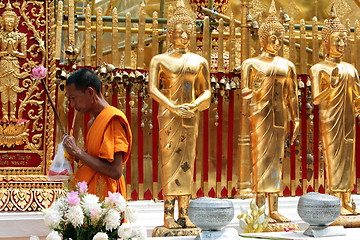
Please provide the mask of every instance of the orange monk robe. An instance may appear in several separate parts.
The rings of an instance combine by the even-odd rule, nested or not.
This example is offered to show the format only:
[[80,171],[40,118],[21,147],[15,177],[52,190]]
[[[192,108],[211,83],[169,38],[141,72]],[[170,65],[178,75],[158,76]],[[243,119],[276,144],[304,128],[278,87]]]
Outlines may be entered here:
[[[130,156],[132,140],[132,136],[129,124],[123,112],[113,106],[109,106],[102,110],[101,112],[95,119],[87,134],[84,149],[88,154],[98,158],[104,159],[110,162],[114,161],[114,154],[117,152],[123,152],[123,167]],[[75,173],[75,179],[80,182],[84,181],[88,183],[88,192],[104,198],[108,196],[108,191],[121,193],[126,200],[126,192],[125,179],[123,174],[119,180],[115,180],[100,173],[92,169],[83,163]]]

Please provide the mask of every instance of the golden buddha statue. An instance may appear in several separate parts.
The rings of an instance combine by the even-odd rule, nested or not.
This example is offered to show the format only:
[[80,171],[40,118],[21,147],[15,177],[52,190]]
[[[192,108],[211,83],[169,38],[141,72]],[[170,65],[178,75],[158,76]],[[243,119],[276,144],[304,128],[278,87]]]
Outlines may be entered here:
[[[162,186],[164,198],[164,226],[167,228],[189,228],[194,226],[189,219],[188,214],[188,207],[190,198],[192,191],[196,143],[196,139],[198,134],[199,112],[208,108],[210,104],[211,91],[210,90],[210,72],[208,62],[202,57],[193,53],[189,52],[188,48],[190,41],[190,34],[193,34],[195,22],[189,15],[184,7],[184,3],[179,0],[174,14],[169,20],[167,24],[167,34],[170,40],[171,46],[169,50],[165,53],[154,56],[151,61],[149,71],[149,95],[159,103],[159,112],[158,116],[161,159],[162,163]],[[176,197],[178,200],[179,218],[176,222],[174,218],[174,208]]]
[[325,157],[326,169],[327,186],[331,194],[338,197],[342,203],[341,215],[356,214],[357,210],[352,205],[350,199],[354,184],[355,162],[355,117],[359,115],[360,111],[360,85],[358,71],[350,64],[342,61],[342,57],[344,53],[347,41],[348,32],[345,26],[341,24],[334,7],[331,7],[330,18],[326,22],[322,32],[322,39],[324,50],[325,60],[311,67],[312,89],[313,103],[319,106],[319,116],[320,132],[323,145],[323,149]]
[[26,34],[18,32],[17,27],[19,23],[19,18],[13,10],[11,3],[9,1],[6,6],[5,10],[0,19],[1,26],[0,37],[0,86],[2,109],[2,115],[1,122],[5,123],[10,121],[17,123],[16,110],[16,105],[18,94],[26,89],[19,87],[19,79],[24,75],[20,73],[20,67],[18,58],[26,58],[26,47],[27,41]]
[[293,136],[290,143],[293,143],[298,133],[299,129],[298,87],[295,67],[293,63],[283,58],[276,55],[282,45],[285,30],[276,16],[276,10],[274,1],[272,1],[268,17],[264,23],[259,27],[259,37],[262,48],[262,52],[259,56],[245,60],[241,66],[242,74],[242,95],[244,99],[249,99],[251,151],[253,166],[253,187],[256,197],[256,202],[259,208],[264,205],[268,197],[270,222],[289,222],[290,220],[283,216],[278,211],[278,194],[280,190],[282,175],[282,161],[284,154],[284,148],[286,132],[289,120],[294,122]]

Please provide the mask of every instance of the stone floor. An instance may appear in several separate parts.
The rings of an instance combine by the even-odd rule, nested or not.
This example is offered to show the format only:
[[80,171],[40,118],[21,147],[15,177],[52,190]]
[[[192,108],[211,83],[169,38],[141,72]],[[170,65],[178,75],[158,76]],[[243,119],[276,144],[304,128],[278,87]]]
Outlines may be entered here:
[[[37,235],[43,240],[50,230],[44,225],[42,213],[12,213],[0,212],[0,239],[17,240],[28,240],[31,235]],[[138,220],[135,224],[146,227],[148,237],[155,240],[165,239],[166,240],[174,239],[185,240],[192,240],[196,237],[185,237],[151,238],[152,230],[157,226],[161,226],[163,223],[163,202],[147,201],[135,201],[127,203],[131,206],[135,207],[138,211]],[[279,199],[279,211],[288,218],[299,225],[300,231],[296,233],[285,232],[279,233],[264,233],[256,236],[268,239],[313,239],[302,234],[302,231],[306,229],[308,225],[301,220],[297,213],[297,203],[300,197],[288,197]],[[239,223],[237,216],[240,212],[240,206],[249,209],[250,199],[241,200],[239,199],[229,199],[233,202],[235,211],[234,218],[226,228],[235,228],[240,234],[242,232],[239,227]],[[344,239],[348,240],[353,239],[360,239],[360,228],[345,229],[347,235],[343,237],[326,237],[325,240],[339,239]],[[360,195],[353,195],[353,199],[360,209]],[[256,239],[254,235],[250,235],[243,239]]]

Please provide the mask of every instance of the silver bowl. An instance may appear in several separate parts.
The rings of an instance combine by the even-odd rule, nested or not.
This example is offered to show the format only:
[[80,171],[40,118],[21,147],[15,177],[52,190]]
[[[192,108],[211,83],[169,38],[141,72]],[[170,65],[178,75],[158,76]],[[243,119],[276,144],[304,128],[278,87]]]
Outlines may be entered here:
[[339,217],[340,213],[340,201],[337,197],[325,194],[316,193],[312,192],[304,195],[300,197],[297,208],[298,213],[302,220],[308,223],[312,226],[326,226],[334,221]]
[[234,207],[232,202],[228,200],[213,198],[206,197],[202,197],[191,201],[189,207],[189,217],[192,222],[203,231],[219,231],[229,223],[233,219],[234,215]]

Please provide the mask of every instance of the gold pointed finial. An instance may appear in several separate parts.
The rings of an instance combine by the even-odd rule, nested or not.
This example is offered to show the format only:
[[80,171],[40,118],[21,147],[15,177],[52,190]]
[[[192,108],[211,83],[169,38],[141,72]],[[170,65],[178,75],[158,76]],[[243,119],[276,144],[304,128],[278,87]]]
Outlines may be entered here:
[[276,15],[277,11],[276,10],[275,0],[272,0],[269,10],[269,14],[272,15]]
[[12,4],[11,6],[10,0],[8,0],[8,3],[6,5],[5,10],[10,11],[14,10],[13,9]]
[[330,9],[330,18],[336,18],[337,16],[335,7],[334,2],[333,2]]
[[180,7],[185,8],[185,4],[184,4],[183,0],[178,0],[176,5],[178,9]]
[[170,34],[172,33],[174,29],[177,24],[195,24],[195,20],[191,17],[188,11],[186,10],[184,2],[182,0],[178,0],[177,3],[176,8],[174,12],[172,17],[168,20],[166,27],[167,29],[167,33]]
[[278,32],[283,32],[281,33],[285,34],[285,29],[283,25],[281,23],[276,15],[277,12],[276,11],[275,0],[272,0],[269,10],[269,15],[266,19],[261,25],[258,32],[260,40],[265,40],[269,35],[271,31]]
[[327,46],[330,40],[330,37],[332,33],[337,32],[343,32],[347,33],[348,32],[346,28],[340,21],[336,14],[336,10],[334,4],[331,5],[330,14],[330,18],[326,19],[324,22],[324,26],[321,32],[322,39],[324,46]]
[[2,15],[3,17],[6,16],[12,16],[17,20],[17,24],[19,19],[18,17],[14,11],[13,12],[13,7],[9,0],[7,4],[6,5],[5,10]]

